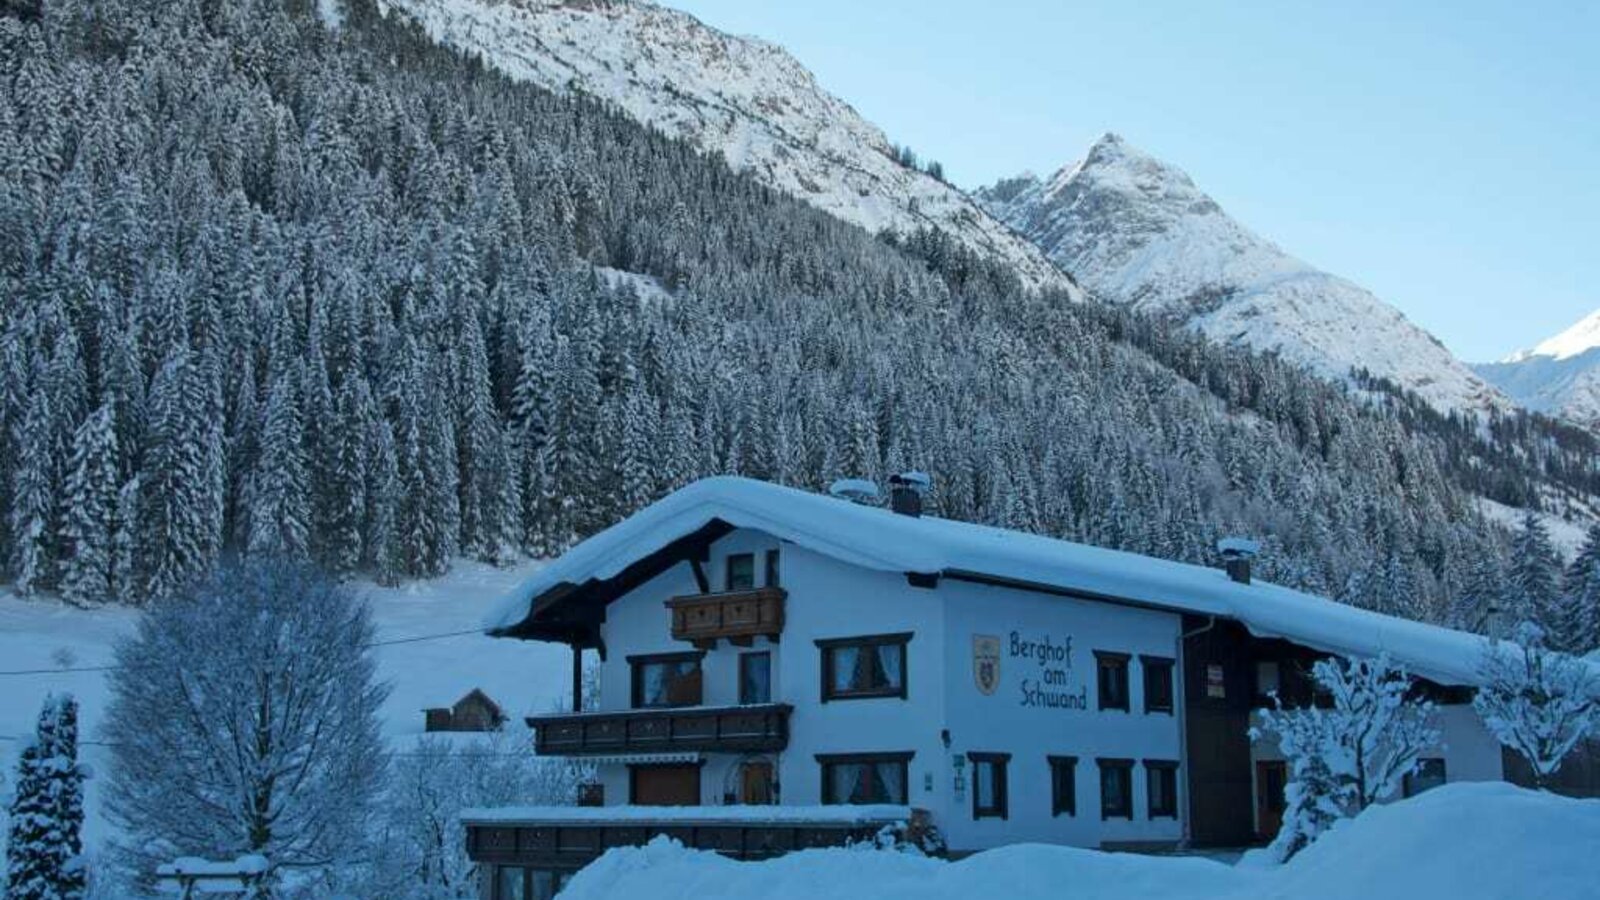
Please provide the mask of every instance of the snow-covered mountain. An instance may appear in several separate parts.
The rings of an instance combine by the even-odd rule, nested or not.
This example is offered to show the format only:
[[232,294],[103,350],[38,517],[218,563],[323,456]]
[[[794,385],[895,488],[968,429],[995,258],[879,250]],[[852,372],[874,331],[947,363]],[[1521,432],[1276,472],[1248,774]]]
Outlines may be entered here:
[[1518,404],[1532,410],[1562,417],[1576,423],[1592,427],[1600,426],[1600,309],[1566,330],[1530,349],[1518,352],[1498,362],[1475,365],[1475,370],[1498,387]]
[[974,194],[990,213],[1031,239],[1095,296],[1184,320],[1213,338],[1273,351],[1337,379],[1359,367],[1403,385],[1439,408],[1480,409],[1505,403],[1502,396],[1432,336],[1366,290],[1302,262],[1232,219],[1182,171],[1142,152],[1109,133],[1095,143],[1083,158],[1043,180],[1031,174],[1002,181]]
[[637,120],[725,157],[733,167],[871,232],[935,226],[955,236],[972,249],[1011,264],[1029,287],[1050,286],[1081,293],[1034,245],[991,218],[963,191],[896,160],[893,146],[881,130],[818,85],[813,75],[783,48],[758,39],[724,34],[686,13],[639,0],[384,0],[382,7],[411,14],[434,39],[480,58],[507,74],[559,92],[578,91],[615,104]]

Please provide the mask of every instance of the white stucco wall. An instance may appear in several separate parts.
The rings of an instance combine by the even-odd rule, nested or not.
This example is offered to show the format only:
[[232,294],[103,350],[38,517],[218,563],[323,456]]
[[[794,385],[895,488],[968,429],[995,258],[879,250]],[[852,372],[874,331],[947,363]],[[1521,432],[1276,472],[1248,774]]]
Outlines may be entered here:
[[[931,811],[955,849],[969,850],[1025,840],[1096,846],[1104,842],[1177,841],[1183,832],[1179,820],[1149,818],[1143,759],[1180,760],[1179,716],[1145,712],[1140,654],[1174,658],[1181,623],[1171,614],[944,579],[935,589],[911,587],[903,574],[867,571],[745,529],[718,540],[705,567],[714,590],[721,590],[728,553],[753,552],[757,559],[756,581],[762,583],[766,549],[780,549],[783,587],[789,592],[781,643],[742,649],[722,643],[703,658],[704,702],[708,705],[736,704],[739,652],[764,649],[773,653],[773,700],[793,704],[789,747],[776,758],[782,803],[800,805],[822,802],[820,753],[908,752],[908,803]],[[629,655],[684,651],[688,646],[672,640],[665,599],[698,590],[689,565],[683,563],[611,605],[603,632],[610,654],[602,669],[602,709],[622,710],[631,704]],[[821,656],[816,639],[911,632],[907,650],[907,697],[821,702]],[[957,792],[954,758],[970,751],[1008,752],[1009,818],[973,820],[970,788]],[[1066,690],[1084,697],[1085,710],[1023,706],[1021,685],[1044,679],[1037,662],[1011,656],[1010,633],[1024,640],[1071,643],[1062,669]],[[1133,819],[1101,818],[1097,756],[1140,760],[1133,770]],[[1097,710],[1094,650],[1129,653],[1130,712]],[[1077,756],[1077,815],[1052,817],[1048,754]],[[1002,639],[1001,682],[992,696],[980,693],[973,676],[972,636],[992,635]],[[702,803],[720,804],[741,757],[710,753],[702,770]],[[607,803],[625,803],[629,794],[625,765],[601,766]],[[1174,697],[1183,696],[1175,669]]]
[[[940,820],[953,846],[970,850],[1029,840],[1097,847],[1101,843],[1178,841],[1183,831],[1177,818],[1150,819],[1143,759],[1180,761],[1181,732],[1177,713],[1145,713],[1141,654],[1176,660],[1181,619],[1168,613],[945,579],[936,591],[945,601],[948,724],[952,746],[944,753],[941,791],[946,802]],[[971,751],[1008,752],[1009,818],[973,820],[970,775],[964,793],[956,794],[954,757]],[[1098,757],[1134,759],[1132,819],[1102,819]],[[1098,710],[1096,650],[1129,654],[1130,711]],[[1049,755],[1076,756],[1076,816],[1053,816]],[[1000,638],[1000,675],[997,689],[985,696],[974,676],[974,635]],[[1043,689],[1083,697],[1085,709],[1053,707],[1030,703],[1023,690],[1056,681]],[[1060,659],[1042,662],[1022,645],[1045,642],[1066,648]],[[1183,697],[1176,664],[1173,673],[1174,699]],[[1176,777],[1180,798],[1186,779],[1181,769]]]

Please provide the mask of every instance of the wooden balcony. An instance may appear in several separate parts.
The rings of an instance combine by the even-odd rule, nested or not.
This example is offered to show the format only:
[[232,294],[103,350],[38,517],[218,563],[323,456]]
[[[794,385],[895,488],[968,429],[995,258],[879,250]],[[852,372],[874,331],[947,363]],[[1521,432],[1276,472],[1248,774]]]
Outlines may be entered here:
[[756,636],[763,636],[777,642],[783,628],[786,591],[778,586],[750,590],[682,596],[669,599],[665,604],[671,613],[673,639],[692,642],[699,649],[712,650],[720,638],[737,645],[748,647]]
[[927,812],[908,809],[908,815],[880,816],[865,815],[851,819],[818,817],[814,822],[784,814],[781,807],[770,807],[774,812],[771,821],[739,815],[720,815],[717,807],[677,808],[681,814],[667,814],[655,819],[642,815],[643,807],[627,807],[627,813],[608,818],[599,810],[583,810],[584,815],[563,816],[561,810],[546,810],[532,816],[488,810],[466,818],[468,851],[472,861],[487,865],[510,865],[562,871],[577,870],[613,847],[641,846],[660,834],[679,841],[686,847],[714,851],[735,859],[750,860],[768,859],[800,849],[839,846],[871,839],[883,826],[908,821],[914,831],[927,828]]
[[775,752],[787,748],[788,720],[792,707],[784,703],[729,707],[689,707],[529,717],[526,722],[536,730],[535,748],[538,755],[567,756],[685,752]]

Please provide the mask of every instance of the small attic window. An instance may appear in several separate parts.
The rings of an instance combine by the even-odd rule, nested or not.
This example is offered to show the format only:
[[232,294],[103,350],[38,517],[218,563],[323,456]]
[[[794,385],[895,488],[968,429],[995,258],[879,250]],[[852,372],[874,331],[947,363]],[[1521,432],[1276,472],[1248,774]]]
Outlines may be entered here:
[[754,588],[754,555],[750,553],[729,554],[726,561],[726,572],[725,591],[749,591]]

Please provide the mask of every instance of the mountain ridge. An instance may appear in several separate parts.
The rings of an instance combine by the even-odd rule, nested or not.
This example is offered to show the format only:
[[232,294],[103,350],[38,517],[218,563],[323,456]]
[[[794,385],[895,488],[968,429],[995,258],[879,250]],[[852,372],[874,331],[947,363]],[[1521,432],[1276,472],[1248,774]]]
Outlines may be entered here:
[[1507,406],[1505,398],[1432,336],[1369,292],[1348,281],[1310,266],[1228,216],[1183,170],[1139,150],[1114,133],[1106,133],[1082,157],[1045,178],[1021,175],[973,192],[990,213],[1033,241],[1097,297],[1182,321],[1213,338],[1274,352],[1337,380],[1360,368],[1416,393],[1438,409],[1485,410]]
[[898,159],[897,150],[881,129],[818,84],[814,75],[787,50],[768,40],[724,33],[677,9],[639,0],[510,0],[494,4],[472,0],[385,0],[381,8],[406,13],[439,42],[483,59],[506,74],[559,93],[576,90],[620,107],[635,119],[727,159],[730,166],[873,233],[889,230],[904,234],[930,226],[950,233],[971,250],[1011,265],[1026,288],[1060,290],[1079,300],[1083,292],[1030,242],[992,219],[964,191]]
[[1600,427],[1600,310],[1596,310],[1568,328],[1528,349],[1516,352],[1497,362],[1477,364],[1474,368],[1481,376],[1495,384],[1520,405],[1530,410],[1560,417],[1592,429]]

